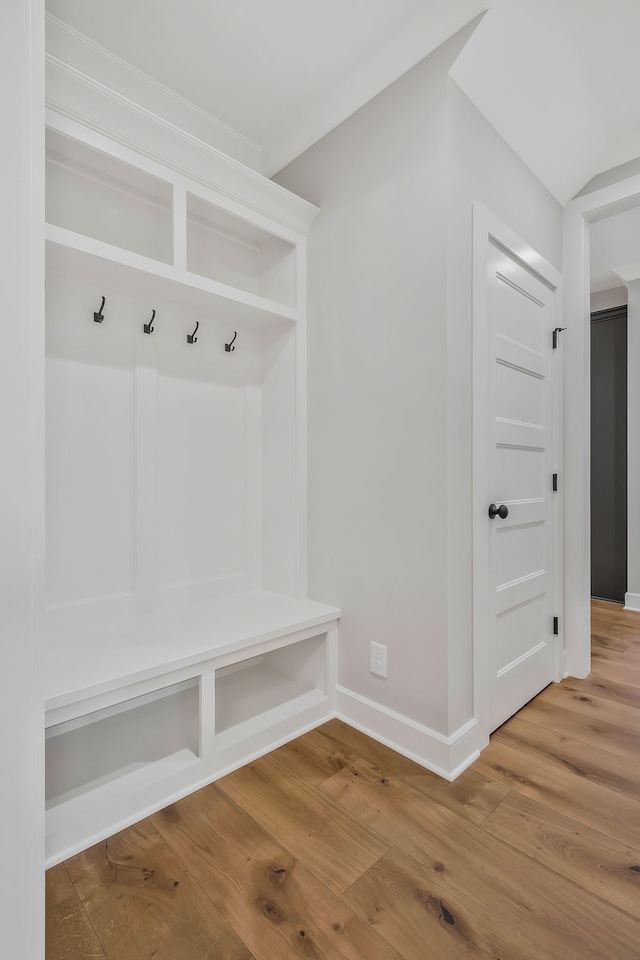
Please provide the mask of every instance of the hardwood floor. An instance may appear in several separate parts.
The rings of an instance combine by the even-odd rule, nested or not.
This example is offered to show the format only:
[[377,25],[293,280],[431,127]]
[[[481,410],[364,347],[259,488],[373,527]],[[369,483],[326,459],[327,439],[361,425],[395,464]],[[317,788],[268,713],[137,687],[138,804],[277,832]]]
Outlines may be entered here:
[[469,960],[637,960],[640,956],[640,613],[625,612],[619,605],[593,601],[593,672],[586,681],[570,679],[549,687],[495,733],[479,760],[452,785],[336,719],[47,872],[47,960],[293,960]]

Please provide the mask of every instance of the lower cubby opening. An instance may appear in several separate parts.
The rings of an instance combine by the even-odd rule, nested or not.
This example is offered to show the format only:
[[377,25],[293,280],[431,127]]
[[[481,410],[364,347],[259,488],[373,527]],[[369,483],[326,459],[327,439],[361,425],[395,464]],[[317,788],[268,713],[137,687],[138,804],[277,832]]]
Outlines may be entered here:
[[123,795],[144,790],[161,780],[179,772],[199,761],[199,679],[197,677],[51,727],[46,730],[45,767],[47,835],[52,836],[76,827],[78,820],[86,821],[85,831],[99,833],[102,822],[108,822]]
[[222,749],[291,714],[321,702],[326,698],[326,635],[323,634],[295,642],[264,654],[218,669],[215,678],[215,725],[217,749]]

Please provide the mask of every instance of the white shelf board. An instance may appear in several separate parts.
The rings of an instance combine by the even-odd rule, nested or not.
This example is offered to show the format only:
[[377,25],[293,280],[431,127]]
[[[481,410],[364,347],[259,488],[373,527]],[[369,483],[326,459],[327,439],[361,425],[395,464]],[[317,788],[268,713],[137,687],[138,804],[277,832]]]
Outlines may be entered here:
[[73,273],[86,278],[94,278],[102,286],[112,283],[120,289],[139,295],[144,292],[159,302],[165,301],[193,312],[208,311],[246,328],[269,326],[280,321],[296,322],[299,318],[298,310],[214,280],[178,269],[173,266],[73,232],[51,224],[45,225],[47,267]]
[[91,629],[55,635],[48,639],[46,652],[45,687],[46,710],[54,710],[148,678],[161,676],[230,653],[241,652],[261,643],[311,628],[322,627],[339,619],[340,609],[305,599],[295,599],[263,591],[248,593],[195,603],[175,610],[161,611],[123,622],[104,623]]

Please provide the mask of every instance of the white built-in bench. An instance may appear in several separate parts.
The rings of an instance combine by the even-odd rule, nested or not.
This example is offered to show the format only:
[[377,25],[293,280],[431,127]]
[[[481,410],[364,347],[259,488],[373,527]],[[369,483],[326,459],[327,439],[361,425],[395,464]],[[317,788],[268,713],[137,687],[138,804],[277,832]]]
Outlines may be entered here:
[[337,608],[259,591],[195,604],[183,609],[160,613],[51,639],[46,674],[47,778],[47,866],[52,865],[327,719],[334,712]]

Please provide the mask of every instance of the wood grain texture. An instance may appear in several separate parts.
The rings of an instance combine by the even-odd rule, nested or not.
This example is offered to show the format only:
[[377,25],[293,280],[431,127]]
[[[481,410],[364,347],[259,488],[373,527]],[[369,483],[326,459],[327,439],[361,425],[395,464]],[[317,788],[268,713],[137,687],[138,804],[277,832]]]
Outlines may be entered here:
[[358,754],[319,730],[314,730],[277,749],[272,755],[300,778],[310,783],[317,785],[341,770],[345,766],[357,759]]
[[[473,770],[467,770],[452,784],[406,758],[401,757],[381,744],[375,744],[366,736],[338,721],[333,721],[319,730],[306,735],[274,752],[272,756],[297,775],[317,785],[353,762],[364,753],[375,765],[382,764],[387,770],[391,767],[405,780],[474,823],[481,824],[510,790]],[[349,741],[348,745],[337,740],[338,735]],[[335,736],[328,736],[328,729],[333,729]]]
[[92,927],[64,865],[60,864],[46,872],[45,950],[47,960],[105,960],[105,954]]
[[593,717],[587,710],[577,711],[571,706],[556,702],[535,698],[518,714],[528,721],[555,731],[560,730],[567,735],[576,739],[633,761],[638,760],[639,744],[639,737],[637,721],[630,727],[601,717]]
[[369,870],[345,894],[343,899],[388,942],[395,945],[407,960],[450,960],[461,956],[470,960],[505,957],[509,960],[543,960],[547,956],[537,944],[528,942],[517,932],[447,883],[438,872],[430,870],[402,851],[394,848]]
[[224,778],[219,787],[277,840],[282,843],[334,893],[341,893],[370,866],[389,849],[391,845],[364,828],[358,820],[335,804],[323,793],[296,776],[272,754],[247,765]]
[[399,960],[400,955],[386,943],[344,903],[330,891],[284,847],[279,844],[246,813],[213,784],[153,816],[153,821],[177,854],[188,865],[193,876],[250,948],[257,960],[297,960],[301,957],[326,960]]
[[427,803],[419,791],[362,760],[329,779],[323,786],[334,798],[405,852],[412,856],[465,896],[540,947],[542,953],[561,960],[600,960],[605,956],[626,960],[636,960],[640,929],[636,920],[575,884],[436,803]]
[[640,953],[640,764],[639,722],[640,616],[607,602],[596,602],[594,609],[594,670],[585,682],[571,678],[546,690],[495,732],[481,758],[452,784],[336,719],[47,873],[47,960],[299,960],[638,960]]
[[490,743],[477,762],[477,766],[484,774],[511,788],[516,792],[545,804],[555,811],[565,814],[589,826],[602,830],[612,837],[640,849],[640,800],[626,796],[583,778],[578,779],[571,774],[529,755],[525,759],[519,751],[502,742],[495,741]]
[[[583,779],[598,784],[634,799],[640,797],[640,763],[630,761],[606,750],[567,736],[563,733],[527,722],[525,712],[520,712],[492,735],[492,743],[504,743],[524,754],[530,753],[535,757],[572,774],[577,779],[572,782],[579,787]],[[528,761],[523,757],[525,768]]]
[[613,904],[640,920],[640,851],[618,841],[571,818],[558,813],[547,806],[512,792],[485,822],[484,829],[500,839]]
[[134,958],[165,958],[175,960],[252,960],[250,952],[210,900],[205,895],[164,840],[147,819],[67,861],[69,873],[88,916],[110,960],[130,960]]

